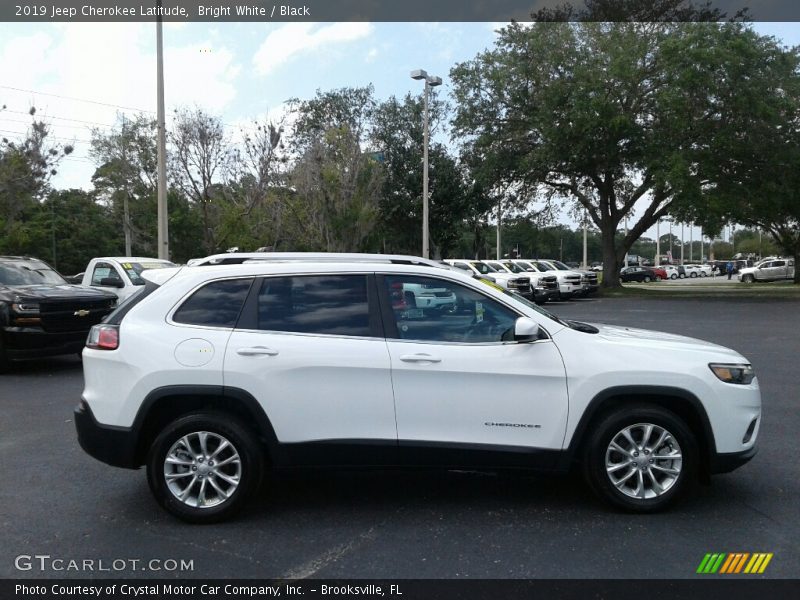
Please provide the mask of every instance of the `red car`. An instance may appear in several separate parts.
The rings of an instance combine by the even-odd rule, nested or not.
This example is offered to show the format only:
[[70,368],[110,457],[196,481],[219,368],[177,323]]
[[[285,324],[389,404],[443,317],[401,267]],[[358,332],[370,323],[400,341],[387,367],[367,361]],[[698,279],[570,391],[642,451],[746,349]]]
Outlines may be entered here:
[[668,279],[668,276],[666,270],[660,267],[650,267],[650,268],[654,273],[657,280],[664,280]]

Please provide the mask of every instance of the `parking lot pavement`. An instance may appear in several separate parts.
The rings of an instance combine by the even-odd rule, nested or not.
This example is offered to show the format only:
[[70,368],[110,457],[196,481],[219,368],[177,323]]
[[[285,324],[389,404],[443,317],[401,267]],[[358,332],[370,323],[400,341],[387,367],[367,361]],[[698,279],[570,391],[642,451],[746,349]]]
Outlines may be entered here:
[[800,491],[796,437],[800,422],[797,406],[797,358],[800,354],[799,302],[713,299],[700,300],[600,299],[553,304],[552,310],[567,318],[659,329],[706,339],[738,349],[753,362],[763,390],[764,408],[759,454],[738,472],[714,477],[712,486],[698,486],[695,492],[669,512],[650,516],[628,515],[610,510],[591,496],[577,477],[556,478],[464,472],[376,472],[298,473],[270,476],[262,494],[236,521],[212,526],[188,526],[159,510],[149,493],[143,472],[110,468],[85,455],[76,443],[72,413],[82,388],[81,364],[71,357],[25,364],[0,380],[0,447],[3,459],[0,505],[0,577],[82,577],[87,572],[15,570],[15,556],[42,554],[69,560],[155,559],[192,560],[193,571],[150,571],[94,572],[95,577],[219,577],[514,578],[545,577],[692,578],[706,552],[774,552],[774,557],[763,577],[796,577],[800,563]]

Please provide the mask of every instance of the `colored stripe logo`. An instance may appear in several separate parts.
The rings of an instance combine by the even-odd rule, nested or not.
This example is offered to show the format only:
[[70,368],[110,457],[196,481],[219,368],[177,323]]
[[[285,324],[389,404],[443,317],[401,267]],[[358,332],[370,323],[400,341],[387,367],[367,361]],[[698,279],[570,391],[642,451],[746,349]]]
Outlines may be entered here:
[[765,570],[774,555],[773,553],[708,553],[704,557],[697,569],[696,573],[701,574],[762,574]]

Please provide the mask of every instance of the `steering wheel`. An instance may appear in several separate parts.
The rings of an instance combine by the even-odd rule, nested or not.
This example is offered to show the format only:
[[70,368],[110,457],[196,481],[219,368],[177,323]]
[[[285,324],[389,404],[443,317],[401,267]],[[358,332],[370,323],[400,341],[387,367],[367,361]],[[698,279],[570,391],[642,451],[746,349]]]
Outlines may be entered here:
[[473,322],[464,334],[464,342],[475,341],[499,341],[503,333],[502,326],[494,320],[489,320],[485,319],[479,322]]

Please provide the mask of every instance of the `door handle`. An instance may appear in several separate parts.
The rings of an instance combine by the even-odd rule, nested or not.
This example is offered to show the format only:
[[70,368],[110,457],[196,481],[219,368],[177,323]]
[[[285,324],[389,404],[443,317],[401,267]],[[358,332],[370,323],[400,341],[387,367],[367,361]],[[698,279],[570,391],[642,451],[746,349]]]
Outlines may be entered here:
[[399,357],[401,361],[405,362],[418,363],[437,363],[441,362],[441,359],[430,355],[420,353],[422,354],[402,355]]
[[259,356],[263,355],[272,356],[278,355],[280,353],[278,351],[267,347],[257,346],[258,347],[253,347],[237,348],[236,353],[242,356]]

